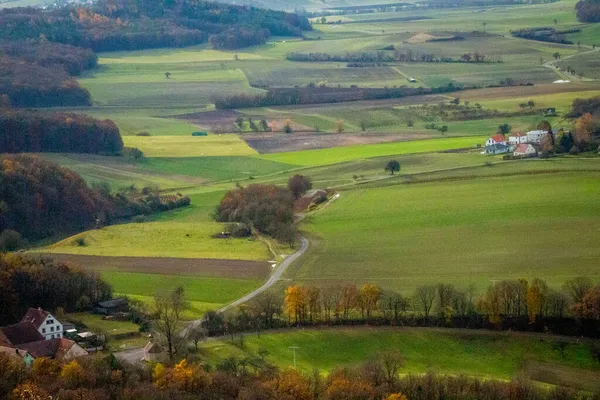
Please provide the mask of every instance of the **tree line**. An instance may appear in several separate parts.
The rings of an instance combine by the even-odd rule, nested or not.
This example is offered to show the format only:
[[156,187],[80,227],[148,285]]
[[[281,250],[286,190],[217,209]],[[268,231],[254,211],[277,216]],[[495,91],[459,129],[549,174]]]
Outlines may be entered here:
[[473,52],[463,54],[460,58],[444,57],[439,57],[432,53],[409,49],[404,50],[390,46],[391,51],[386,51],[382,50],[369,52],[348,52],[344,54],[334,54],[318,52],[314,53],[291,52],[286,55],[287,60],[301,62],[338,62],[361,63],[409,62],[442,63],[450,63],[454,62],[471,63],[501,62],[501,59],[486,56],[483,52],[476,50]]
[[567,39],[566,34],[571,33],[579,32],[581,29],[575,29],[565,30],[559,31],[551,27],[539,27],[537,28],[528,28],[511,31],[511,34],[514,36],[526,39],[548,42],[564,44],[573,44],[573,42]]
[[0,397],[11,399],[46,399],[77,400],[81,399],[146,400],[187,399],[214,400],[257,400],[268,399],[291,400],[424,400],[444,399],[449,400],[568,400],[576,398],[582,400],[597,400],[599,396],[588,392],[581,392],[563,387],[535,385],[521,379],[511,381],[444,375],[433,373],[399,375],[404,365],[402,354],[395,351],[383,351],[370,356],[360,364],[351,366],[340,365],[324,377],[319,370],[306,374],[291,368],[281,370],[267,360],[268,351],[262,350],[243,358],[231,356],[213,364],[201,363],[190,358],[182,360],[172,365],[156,364],[135,365],[120,361],[112,355],[98,355],[65,362],[42,358],[35,359],[31,368],[25,368],[20,360],[0,352],[0,370],[4,373],[0,384]]
[[269,88],[267,93],[253,95],[241,94],[218,98],[214,100],[216,109],[232,109],[284,105],[337,103],[350,101],[371,100],[397,98],[427,94],[448,93],[464,89],[449,82],[449,85],[431,88],[412,88],[408,87],[390,88],[360,88],[356,87],[346,88],[313,87],[299,88]]
[[210,335],[295,326],[328,325],[362,325],[438,326],[459,328],[515,330],[598,337],[600,330],[600,285],[594,285],[590,278],[579,277],[565,282],[560,290],[552,289],[541,279],[527,280],[523,279],[498,281],[479,294],[472,288],[461,290],[450,284],[424,285],[416,288],[411,295],[404,295],[369,283],[359,286],[351,283],[329,286],[292,285],[286,288],[284,296],[266,292],[235,312],[223,316],[212,312],[206,314],[204,327]]
[[[0,250],[15,250],[25,244],[26,240],[36,240],[57,235],[71,234],[91,228],[110,224],[119,220],[189,205],[189,198],[183,196],[163,201],[155,189],[148,188],[141,191],[133,188],[114,194],[110,193],[110,188],[101,185],[91,189],[77,173],[32,155],[3,155],[0,159]],[[83,241],[77,245],[86,245]]]
[[78,153],[85,153],[111,155],[120,155],[123,149],[123,142],[118,127],[110,120],[97,120],[86,115],[67,113],[46,113],[27,110],[17,110],[5,109],[0,111],[0,153],[47,152]]
[[0,326],[19,322],[29,307],[41,307],[48,310],[62,309],[67,312],[85,310],[99,301],[110,299],[112,295],[112,290],[110,286],[99,278],[96,274],[83,271],[63,263],[59,263],[47,258],[37,258],[14,255],[0,254],[0,286],[2,290],[0,294]]

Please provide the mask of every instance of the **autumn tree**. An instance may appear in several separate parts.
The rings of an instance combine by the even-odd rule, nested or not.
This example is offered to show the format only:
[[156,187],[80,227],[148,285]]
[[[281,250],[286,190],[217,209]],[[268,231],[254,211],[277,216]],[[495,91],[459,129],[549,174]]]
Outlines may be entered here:
[[380,288],[375,285],[371,284],[364,284],[360,289],[358,295],[358,303],[360,307],[363,318],[366,316],[367,319],[370,319],[373,311],[379,307],[379,303],[381,296],[381,292]]
[[396,160],[390,160],[392,161],[388,161],[384,169],[385,172],[390,172],[392,176],[394,173],[395,172],[399,172],[401,167],[399,162]]
[[182,288],[177,288],[170,291],[157,292],[154,297],[153,312],[154,310],[153,328],[160,334],[161,338],[165,341],[168,354],[171,361],[182,345],[182,339],[178,334],[181,313],[184,309],[185,303],[184,293]]
[[285,292],[285,298],[284,309],[290,320],[293,319],[295,324],[304,322],[307,314],[307,296],[308,292],[306,288],[300,285],[294,285],[287,288]]
[[265,386],[273,391],[275,395],[275,398],[283,400],[312,400],[313,398],[311,391],[310,384],[307,378],[299,372],[289,367],[275,378],[264,383]]
[[358,291],[356,285],[349,283],[343,286],[340,292],[340,299],[338,305],[344,320],[348,320],[350,314],[355,308],[357,304],[358,296]]
[[385,373],[386,380],[389,387],[393,386],[397,379],[400,368],[404,365],[404,359],[402,355],[399,351],[395,350],[388,350],[378,354],[378,359],[382,366]]
[[85,372],[83,368],[77,360],[73,360],[63,366],[60,375],[60,380],[64,383],[65,387],[72,388],[77,388],[81,386],[84,382],[85,378]]
[[530,322],[534,323],[539,315],[539,317],[543,316],[543,311],[546,303],[548,292],[548,288],[547,284],[543,281],[536,278],[531,283],[528,288],[527,295],[527,306],[529,318]]
[[593,133],[600,128],[600,122],[594,119],[593,115],[586,113],[576,120],[574,125],[573,134],[573,138],[575,142],[580,149],[583,149],[587,144],[591,142]]
[[345,124],[343,120],[337,120],[335,124],[336,131],[337,133],[341,133],[344,132],[345,128]]
[[592,280],[588,277],[580,276],[566,281],[563,285],[563,290],[570,296],[571,300],[574,304],[581,303],[583,299],[586,294],[593,286]]
[[577,315],[585,318],[600,319],[600,286],[596,286],[587,290],[580,303],[576,304],[574,309]]
[[309,177],[304,176],[299,174],[296,174],[289,178],[288,183],[288,188],[291,192],[294,198],[294,199],[298,199],[304,195],[308,191],[312,188],[312,183]]

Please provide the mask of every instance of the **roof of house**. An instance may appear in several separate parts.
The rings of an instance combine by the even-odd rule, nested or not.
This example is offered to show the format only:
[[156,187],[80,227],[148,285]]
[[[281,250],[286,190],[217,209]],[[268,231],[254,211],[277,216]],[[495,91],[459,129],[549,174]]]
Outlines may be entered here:
[[545,134],[548,132],[544,130],[534,130],[532,131],[527,132],[527,135],[538,135]]
[[29,308],[27,312],[21,321],[24,322],[30,322],[38,329],[43,323],[46,319],[50,313],[40,308]]
[[486,146],[486,149],[505,149],[510,148],[510,146],[506,144],[502,143],[494,143],[494,144]]
[[66,353],[75,345],[75,342],[71,340],[63,338],[54,338],[56,339],[43,340],[24,344],[19,346],[20,349],[26,351],[35,358],[44,357],[54,358],[59,360],[63,358]]
[[532,145],[526,144],[519,144],[515,149],[514,151],[519,153],[523,153],[527,152],[528,148]]
[[19,323],[0,328],[0,330],[5,338],[8,340],[8,344],[16,345],[20,345],[26,343],[35,342],[43,339],[43,337],[32,322],[24,321]]
[[504,142],[506,141],[506,137],[502,134],[498,134],[491,136],[491,138],[494,142],[498,143],[500,142]]
[[128,303],[127,299],[121,298],[117,298],[115,299],[109,300],[97,303],[99,304],[97,305],[103,308],[111,308],[121,306],[129,304]]
[[149,342],[144,348],[144,352],[149,353],[154,353],[156,354],[161,353],[164,351],[161,345],[155,342]]
[[510,137],[523,137],[528,136],[524,133],[519,132],[517,133],[510,134]]
[[11,346],[4,346],[0,345],[0,353],[6,354],[7,355],[11,357],[20,358],[24,358],[27,353],[27,352]]

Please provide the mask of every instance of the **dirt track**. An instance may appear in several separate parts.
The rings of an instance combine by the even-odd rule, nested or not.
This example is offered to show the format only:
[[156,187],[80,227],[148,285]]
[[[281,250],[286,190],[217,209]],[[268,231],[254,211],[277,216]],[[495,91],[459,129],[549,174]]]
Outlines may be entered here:
[[104,270],[111,270],[127,272],[139,272],[157,274],[192,276],[199,275],[203,276],[233,278],[253,278],[264,279],[269,275],[271,268],[268,262],[237,260],[185,258],[126,257],[111,257],[63,254],[42,254],[45,256],[53,258],[59,261],[77,265],[89,270],[99,271]]

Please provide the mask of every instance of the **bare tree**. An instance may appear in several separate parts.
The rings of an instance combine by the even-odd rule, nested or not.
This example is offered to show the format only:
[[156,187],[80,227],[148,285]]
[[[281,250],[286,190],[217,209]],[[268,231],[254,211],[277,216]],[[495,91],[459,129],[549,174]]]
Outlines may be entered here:
[[563,286],[563,290],[569,295],[574,303],[580,303],[583,299],[585,295],[593,286],[591,279],[587,277],[580,277],[575,278],[571,280],[566,281]]
[[395,350],[391,350],[380,353],[377,358],[379,359],[383,368],[388,385],[393,385],[397,378],[399,370],[403,365],[404,361],[401,353]]
[[154,322],[153,326],[155,330],[165,340],[168,353],[171,361],[179,349],[182,342],[181,338],[177,332],[180,320],[180,315],[183,309],[185,303],[183,289],[178,288],[170,292],[157,293],[154,297]]
[[415,304],[424,314],[425,318],[429,318],[430,313],[436,297],[436,286],[430,285],[428,286],[421,286],[416,289],[415,294]]
[[205,339],[207,335],[207,331],[205,329],[198,325],[191,328],[188,333],[188,337],[194,344],[196,350],[198,350],[198,344]]

